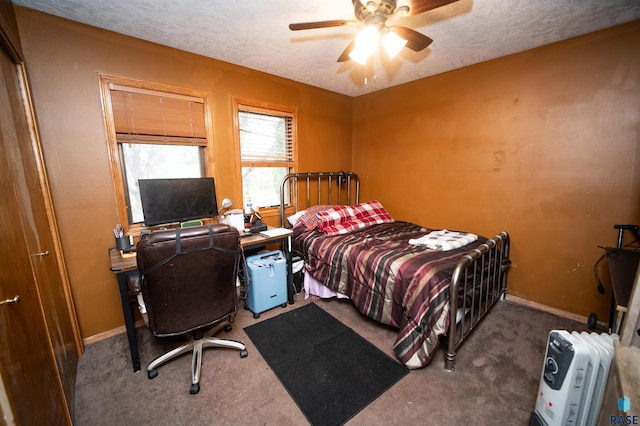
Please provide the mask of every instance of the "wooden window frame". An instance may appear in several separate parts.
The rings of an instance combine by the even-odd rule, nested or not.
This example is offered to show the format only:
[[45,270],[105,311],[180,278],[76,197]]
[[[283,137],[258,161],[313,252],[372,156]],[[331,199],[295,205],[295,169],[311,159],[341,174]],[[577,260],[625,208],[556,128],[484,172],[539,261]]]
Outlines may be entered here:
[[119,223],[123,225],[125,232],[130,235],[137,236],[144,230],[151,228],[140,224],[129,224],[129,218],[127,204],[126,186],[123,177],[123,165],[116,132],[111,94],[111,90],[129,90],[133,93],[145,93],[160,95],[177,99],[199,99],[203,104],[205,136],[206,142],[203,146],[204,176],[214,177],[213,134],[210,100],[207,92],[182,87],[103,74],[99,74],[99,81],[108,147],[108,151],[118,219]]
[[[235,150],[236,155],[238,191],[235,198],[242,204],[244,199],[242,175],[243,162],[241,158],[240,139],[239,110],[278,116],[286,116],[291,118],[291,124],[290,128],[291,152],[292,160],[289,164],[289,172],[293,173],[298,171],[298,165],[297,108],[246,99],[233,98],[233,131]],[[274,206],[269,208],[261,208],[260,213],[262,217],[272,217],[279,216],[280,210],[278,206]],[[249,164],[259,164],[261,163],[253,162]]]

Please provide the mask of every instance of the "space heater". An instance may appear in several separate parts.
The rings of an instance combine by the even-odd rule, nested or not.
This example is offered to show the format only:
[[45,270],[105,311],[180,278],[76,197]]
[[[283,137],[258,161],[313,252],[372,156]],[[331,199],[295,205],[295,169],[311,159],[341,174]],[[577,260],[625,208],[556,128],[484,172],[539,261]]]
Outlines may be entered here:
[[564,330],[553,330],[549,334],[541,377],[535,407],[530,418],[529,426],[595,426],[603,399],[606,384],[614,354],[614,340],[617,336],[604,333],[571,332]]

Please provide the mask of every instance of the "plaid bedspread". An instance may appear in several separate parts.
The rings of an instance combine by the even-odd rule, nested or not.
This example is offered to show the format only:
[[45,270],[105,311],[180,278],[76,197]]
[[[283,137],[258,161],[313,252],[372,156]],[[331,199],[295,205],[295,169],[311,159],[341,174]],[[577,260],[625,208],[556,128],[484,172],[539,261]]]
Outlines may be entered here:
[[449,284],[455,265],[462,255],[479,246],[487,238],[482,238],[464,247],[444,252],[411,245],[407,242],[411,239],[418,238],[433,230],[405,222],[394,222],[374,225],[342,235],[328,236],[316,230],[307,230],[303,226],[294,228],[294,249],[305,255],[307,271],[317,280],[333,290],[347,295],[360,312],[377,321],[399,329],[399,333],[394,345],[394,353],[408,368],[415,369],[424,367],[431,361],[439,345],[440,336],[447,332],[449,321]]

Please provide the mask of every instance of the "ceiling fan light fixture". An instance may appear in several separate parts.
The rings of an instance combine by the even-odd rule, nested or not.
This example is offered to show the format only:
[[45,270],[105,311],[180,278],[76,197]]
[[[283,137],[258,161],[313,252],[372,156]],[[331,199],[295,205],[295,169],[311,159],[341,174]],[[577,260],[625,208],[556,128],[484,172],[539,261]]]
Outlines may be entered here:
[[370,11],[368,12],[374,13],[377,9],[378,6],[376,2],[374,1],[367,1],[365,5],[365,7]]
[[409,6],[403,5],[404,6],[400,6],[395,10],[394,15],[397,17],[404,17],[409,15],[410,11],[410,10]]
[[366,64],[368,56],[374,53],[376,50],[378,38],[378,31],[376,27],[372,25],[368,25],[356,38],[354,48],[350,54],[349,52],[349,57],[360,64]]
[[396,33],[391,30],[384,35],[382,39],[382,43],[388,55],[391,60],[398,54],[407,43],[407,40],[401,37]]
[[354,48],[354,49],[349,55],[350,58],[356,62],[362,65],[364,65],[367,63],[367,59],[369,55],[364,52],[360,49]]
[[[298,23],[288,24],[292,31],[334,27],[363,24],[367,27],[351,41],[338,57],[337,63],[353,60],[366,66],[369,61],[368,57],[376,52],[378,43],[380,39],[391,61],[405,47],[416,52],[422,51],[434,41],[429,37],[411,28],[404,26],[396,26],[392,24],[393,20],[399,17],[423,13],[460,0],[352,0],[356,20],[336,20]],[[402,5],[397,6],[398,2]]]

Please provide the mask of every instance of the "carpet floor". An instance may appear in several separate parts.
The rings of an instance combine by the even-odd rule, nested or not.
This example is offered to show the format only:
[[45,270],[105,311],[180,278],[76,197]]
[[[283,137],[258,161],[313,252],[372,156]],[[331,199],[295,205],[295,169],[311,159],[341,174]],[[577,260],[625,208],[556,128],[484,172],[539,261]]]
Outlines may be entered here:
[[[185,355],[159,368],[159,376],[150,381],[144,370],[136,373],[132,371],[126,334],[120,334],[87,346],[79,362],[75,398],[74,424],[78,426],[123,424],[152,425],[195,424],[236,425],[303,425],[309,422],[245,332],[244,328],[292,310],[310,302],[297,295],[294,304],[264,312],[256,321],[250,312],[241,308],[230,333],[221,332],[219,336],[244,341],[250,355],[242,360],[235,350],[207,349],[203,356],[200,394],[189,395],[191,355]],[[587,325],[508,301],[500,301],[458,352],[455,372],[444,371],[444,351],[440,349],[433,362],[424,369],[413,370],[348,421],[347,425],[421,424],[526,425],[536,397],[548,333],[551,329],[585,330]],[[396,331],[370,320],[359,313],[349,301],[331,299],[314,302],[391,357]],[[145,327],[139,327],[137,333],[143,367],[158,355],[182,343],[181,339],[157,339]],[[301,368],[306,367],[304,360],[300,359]]]

